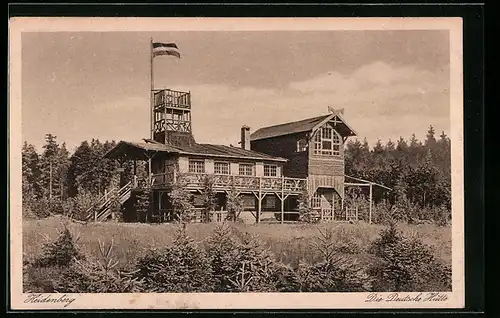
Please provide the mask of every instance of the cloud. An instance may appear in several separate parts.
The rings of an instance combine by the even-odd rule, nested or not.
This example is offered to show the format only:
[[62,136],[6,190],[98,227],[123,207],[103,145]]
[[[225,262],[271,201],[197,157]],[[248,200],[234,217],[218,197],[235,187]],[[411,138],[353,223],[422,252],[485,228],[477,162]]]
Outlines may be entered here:
[[[424,137],[429,125],[434,125],[437,132],[449,130],[449,69],[444,67],[434,72],[419,69],[412,66],[396,66],[381,62],[375,62],[361,67],[348,74],[332,71],[301,81],[292,82],[284,89],[244,87],[226,85],[204,84],[179,86],[170,88],[192,92],[192,110],[193,130],[196,140],[203,143],[236,144],[239,139],[240,127],[245,124],[250,126],[253,131],[262,127],[316,116],[327,113],[327,106],[332,105],[337,108],[345,108],[345,118],[358,133],[360,138],[366,138],[372,144],[379,138],[383,140],[398,139],[400,135],[407,139],[413,132],[420,138]],[[73,124],[66,123],[66,134],[61,128],[60,139],[76,144],[83,140],[93,138],[123,140],[139,140],[148,136],[149,126],[149,96],[129,96],[94,104]]]
[[290,83],[286,89],[261,89],[246,87],[234,87],[214,85],[198,85],[190,88],[193,95],[193,122],[196,138],[204,142],[234,143],[238,141],[239,128],[244,124],[250,125],[253,131],[261,127],[314,116],[326,113],[328,105],[346,109],[346,118],[358,132],[361,138],[367,137],[370,142],[374,142],[378,137],[386,140],[390,138],[408,137],[413,133],[423,137],[429,125],[435,125],[437,130],[449,130],[449,70],[444,67],[435,73],[410,66],[393,66],[382,61],[362,66],[348,75],[331,71],[303,81]]

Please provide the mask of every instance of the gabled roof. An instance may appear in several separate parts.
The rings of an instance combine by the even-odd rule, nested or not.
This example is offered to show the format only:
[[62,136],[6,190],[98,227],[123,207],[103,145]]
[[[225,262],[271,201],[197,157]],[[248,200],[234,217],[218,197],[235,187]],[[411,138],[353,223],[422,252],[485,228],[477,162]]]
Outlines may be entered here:
[[265,139],[279,136],[292,134],[302,132],[310,131],[319,123],[325,119],[330,115],[324,115],[293,122],[292,122],[261,128],[251,134],[250,138],[252,141],[255,140]]
[[343,136],[355,136],[356,134],[354,130],[348,125],[338,112],[334,112],[329,114],[297,121],[262,128],[252,133],[250,137],[251,141],[259,140],[298,133],[312,131],[316,129],[324,123],[337,116],[341,122],[336,129]]
[[116,146],[105,154],[103,158],[126,158],[140,160],[146,160],[156,153],[160,152],[167,153],[214,157],[225,158],[234,158],[254,160],[261,160],[281,162],[286,162],[288,159],[271,156],[266,154],[250,150],[246,150],[241,148],[221,145],[205,144],[194,144],[190,146],[175,146],[163,144],[156,142],[143,143],[141,142],[134,142],[120,141]]

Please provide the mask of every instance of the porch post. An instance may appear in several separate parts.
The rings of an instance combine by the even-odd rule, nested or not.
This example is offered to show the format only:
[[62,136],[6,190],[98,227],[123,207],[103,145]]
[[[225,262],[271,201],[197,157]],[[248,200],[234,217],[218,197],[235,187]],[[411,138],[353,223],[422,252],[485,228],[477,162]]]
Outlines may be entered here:
[[372,189],[373,185],[374,184],[370,183],[370,186],[369,191],[370,189],[369,196],[369,224],[373,223],[372,222],[372,201],[373,193]]
[[152,186],[151,185],[152,179],[152,159],[150,156],[148,159],[148,187]]
[[259,183],[258,200],[258,208],[256,214],[256,223],[259,223],[260,221],[260,217],[262,205],[262,195],[261,182],[262,178],[260,176],[259,178]]
[[160,191],[158,193],[158,214],[157,214],[159,219],[159,223],[161,223],[163,222],[162,217],[162,197],[163,193],[164,192]]
[[335,191],[332,196],[332,221],[336,220],[335,219]]
[[281,196],[281,199],[280,197],[281,203],[281,224],[284,224],[284,199],[285,201],[284,192],[284,178],[282,174]]

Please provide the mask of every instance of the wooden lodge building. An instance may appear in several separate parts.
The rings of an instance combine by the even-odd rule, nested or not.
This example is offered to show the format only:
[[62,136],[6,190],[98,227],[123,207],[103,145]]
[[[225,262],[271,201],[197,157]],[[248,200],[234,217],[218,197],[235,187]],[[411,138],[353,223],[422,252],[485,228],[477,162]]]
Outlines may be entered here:
[[[166,89],[152,90],[151,117],[151,137],[140,143],[121,141],[106,154],[105,158],[119,160],[147,161],[148,175],[145,181],[135,177],[133,181],[112,190],[118,195],[130,220],[137,221],[138,217],[134,210],[135,193],[146,187],[152,190],[147,221],[161,222],[170,220],[171,205],[168,194],[174,184],[179,184],[193,194],[196,210],[201,208],[201,196],[205,176],[211,176],[217,200],[217,206],[211,221],[221,221],[226,216],[228,191],[235,190],[242,199],[245,214],[254,218],[256,223],[269,219],[279,223],[298,219],[298,198],[305,190],[309,194],[311,205],[321,220],[346,220],[357,219],[357,211],[344,206],[345,186],[367,186],[370,190],[370,214],[372,187],[374,183],[354,178],[356,183],[349,183],[344,173],[344,145],[347,139],[357,134],[342,117],[342,113],[334,110],[325,115],[258,129],[251,134],[248,126],[241,127],[240,147],[197,143],[192,135],[191,114],[191,93]],[[96,210],[89,214],[89,220],[102,221],[111,217],[109,192],[100,201]]]

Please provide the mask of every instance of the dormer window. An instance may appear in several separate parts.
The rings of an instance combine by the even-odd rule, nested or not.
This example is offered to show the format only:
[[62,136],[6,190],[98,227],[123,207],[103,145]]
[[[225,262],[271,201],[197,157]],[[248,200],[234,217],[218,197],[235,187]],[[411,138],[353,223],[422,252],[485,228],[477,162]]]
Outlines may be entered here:
[[314,154],[318,155],[331,156],[340,156],[341,137],[336,130],[334,130],[330,125],[326,125],[319,129],[316,133],[314,137]]

